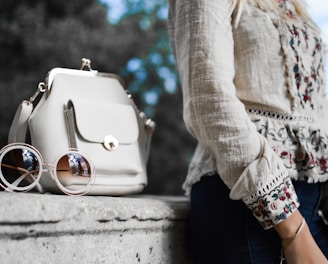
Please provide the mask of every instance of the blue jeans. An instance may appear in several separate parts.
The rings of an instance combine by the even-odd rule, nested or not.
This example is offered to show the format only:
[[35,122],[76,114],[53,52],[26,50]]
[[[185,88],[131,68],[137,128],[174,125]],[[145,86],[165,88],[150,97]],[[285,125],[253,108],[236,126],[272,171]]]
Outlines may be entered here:
[[[229,199],[229,190],[222,181],[218,175],[212,176],[204,176],[201,181],[194,185],[191,192],[191,207],[189,229],[190,254],[194,264],[267,264],[276,264],[280,262],[280,256],[281,250],[279,237],[274,229],[264,230],[259,224],[251,212],[242,201],[237,201]],[[295,181],[294,186],[299,198],[301,205],[299,209],[305,218],[315,239],[326,256],[328,257],[328,226],[326,226],[318,215],[317,212],[322,193],[322,183],[311,184]]]

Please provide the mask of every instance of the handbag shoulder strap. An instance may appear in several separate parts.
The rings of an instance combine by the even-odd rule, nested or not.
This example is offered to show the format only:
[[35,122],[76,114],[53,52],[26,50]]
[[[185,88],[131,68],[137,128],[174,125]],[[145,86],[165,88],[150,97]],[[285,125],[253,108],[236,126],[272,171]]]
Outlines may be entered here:
[[13,120],[9,130],[8,139],[8,144],[13,143],[23,143],[26,141],[26,137],[28,126],[28,122],[34,108],[33,102],[37,97],[40,93],[44,93],[45,91],[45,83],[41,82],[40,82],[37,89],[33,95],[28,99],[30,100],[25,100],[19,105],[17,109]]
[[24,100],[18,107],[16,111],[15,115],[9,130],[8,139],[8,144],[18,142],[22,143],[25,142],[28,125],[28,121],[31,114],[33,110],[33,104],[29,101]]

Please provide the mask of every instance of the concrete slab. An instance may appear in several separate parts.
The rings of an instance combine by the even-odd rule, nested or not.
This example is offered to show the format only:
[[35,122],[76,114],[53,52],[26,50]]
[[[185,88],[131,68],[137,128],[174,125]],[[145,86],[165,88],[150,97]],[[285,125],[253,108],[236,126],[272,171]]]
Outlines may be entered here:
[[174,263],[189,263],[186,251],[186,234],[189,205],[187,198],[183,197],[145,196],[140,195],[127,197],[82,196],[76,197],[61,195],[25,193],[14,193],[0,192],[0,264],[39,263],[111,263],[115,264],[148,263],[154,264],[159,263],[167,264]]

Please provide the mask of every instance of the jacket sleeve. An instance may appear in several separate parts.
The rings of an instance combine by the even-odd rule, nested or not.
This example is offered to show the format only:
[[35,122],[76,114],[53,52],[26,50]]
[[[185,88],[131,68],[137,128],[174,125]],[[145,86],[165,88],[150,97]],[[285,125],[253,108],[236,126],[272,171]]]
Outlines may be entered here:
[[270,147],[266,139],[259,134],[246,112],[243,103],[236,97],[236,88],[234,84],[234,47],[232,19],[236,4],[236,0],[170,0],[169,20],[168,25],[172,46],[183,92],[184,120],[188,130],[201,144],[210,150],[215,158],[217,170],[221,178],[230,189],[230,199],[242,199],[252,211],[264,228],[269,228],[288,217],[298,206],[297,198],[287,171],[280,159]]

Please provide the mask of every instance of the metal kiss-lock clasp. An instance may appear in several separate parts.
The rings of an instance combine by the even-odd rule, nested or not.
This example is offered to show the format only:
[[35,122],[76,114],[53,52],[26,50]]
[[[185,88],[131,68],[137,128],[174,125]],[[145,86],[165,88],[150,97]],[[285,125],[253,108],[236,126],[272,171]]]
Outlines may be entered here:
[[117,148],[119,144],[118,140],[113,136],[112,135],[108,135],[106,136],[105,136],[103,144],[105,148],[109,150],[113,150]]
[[91,70],[92,72],[91,64],[91,60],[86,58],[82,58],[81,62],[82,62],[80,70],[83,70],[86,66],[90,72]]

